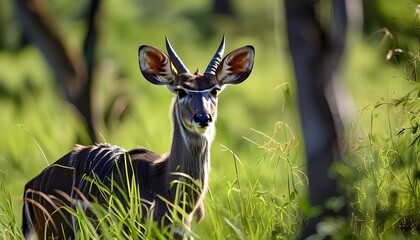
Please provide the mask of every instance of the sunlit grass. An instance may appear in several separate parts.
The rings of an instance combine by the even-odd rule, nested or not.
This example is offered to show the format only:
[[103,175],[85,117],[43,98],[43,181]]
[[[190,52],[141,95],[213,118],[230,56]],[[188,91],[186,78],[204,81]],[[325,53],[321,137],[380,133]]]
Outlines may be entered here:
[[[98,60],[95,75],[94,105],[101,118],[112,100],[119,96],[126,108],[119,114],[111,115],[100,123],[99,130],[103,140],[129,149],[141,145],[162,154],[169,149],[172,128],[168,112],[172,96],[165,87],[152,86],[143,79],[138,69],[137,49],[140,44],[148,44],[163,49],[165,35],[171,39],[178,53],[191,69],[205,67],[223,33],[227,38],[227,51],[250,43],[256,48],[256,58],[253,72],[248,80],[240,85],[229,87],[220,95],[216,138],[211,150],[212,168],[210,175],[210,187],[205,203],[206,215],[201,223],[193,223],[191,235],[198,239],[290,239],[297,236],[306,218],[305,203],[307,183],[302,141],[295,109],[295,88],[284,41],[284,32],[280,23],[273,24],[272,19],[284,19],[271,6],[279,6],[268,0],[262,4],[258,1],[238,6],[238,21],[212,22],[194,21],[206,14],[203,2],[195,2],[186,9],[177,2],[161,11],[163,2],[158,0],[156,5],[131,2],[127,5],[107,1],[104,26],[98,48]],[[332,173],[337,175],[349,201],[350,211],[349,227],[355,239],[417,239],[420,231],[419,182],[420,177],[419,124],[418,110],[419,106],[418,82],[406,82],[409,77],[406,65],[387,65],[376,44],[368,43],[351,35],[348,44],[347,58],[343,64],[347,87],[353,96],[357,115],[349,129],[350,141],[344,163],[335,167]],[[86,137],[81,123],[70,106],[62,100],[60,89],[54,84],[53,77],[42,57],[35,48],[28,46],[16,53],[0,53],[0,194],[0,239],[23,239],[20,231],[24,184]],[[160,231],[154,222],[141,222],[140,201],[137,188],[128,197],[130,208],[124,208],[118,199],[110,198],[109,206],[105,207],[93,204],[92,209],[99,220],[99,225],[93,224],[86,212],[79,208],[74,211],[80,226],[79,238],[116,239],[164,239],[171,235],[171,230]],[[70,38],[73,43],[83,31],[80,22],[66,22],[66,29],[78,32]],[[409,98],[403,99],[409,91],[413,91]]]
[[[308,184],[302,163],[297,162],[298,142],[290,128],[284,122],[278,122],[272,133],[268,134],[255,130],[260,140],[246,139],[258,148],[261,154],[252,166],[245,166],[243,161],[233,150],[223,146],[223,151],[231,156],[232,167],[228,169],[231,180],[223,183],[216,181],[217,185],[212,186],[205,201],[206,215],[202,223],[193,223],[191,235],[201,239],[288,239],[297,237],[306,217],[302,210],[302,201],[305,197],[303,189]],[[417,162],[405,154],[399,156],[396,151],[375,141],[369,135],[359,136],[350,143],[351,148],[343,166],[337,166],[336,171],[347,190],[351,212],[350,220],[352,234],[359,239],[372,239],[418,235],[418,217],[419,191],[416,173]],[[107,207],[92,204],[90,209],[98,220],[93,222],[83,209],[78,207],[74,212],[80,226],[78,238],[113,239],[166,239],[174,233],[169,229],[160,230],[153,221],[144,221],[142,212],[140,195],[135,183],[131,182],[129,192],[125,197],[130,207],[125,207],[121,200],[115,197],[110,189],[101,188],[103,195],[109,197]],[[4,198],[2,204],[8,224],[2,223],[2,232],[17,239],[21,238],[18,222],[11,211],[10,198]],[[409,145],[405,145],[406,152],[410,151],[419,152]],[[263,165],[271,170],[268,174],[264,168],[257,169]],[[338,221],[325,223],[333,227]],[[405,171],[401,165],[400,160],[405,162]]]
[[13,208],[14,202],[12,202],[11,196],[5,186],[4,178],[4,174],[0,173],[0,190],[1,194],[0,199],[0,237],[3,239],[23,239],[23,235],[21,230],[19,221]]

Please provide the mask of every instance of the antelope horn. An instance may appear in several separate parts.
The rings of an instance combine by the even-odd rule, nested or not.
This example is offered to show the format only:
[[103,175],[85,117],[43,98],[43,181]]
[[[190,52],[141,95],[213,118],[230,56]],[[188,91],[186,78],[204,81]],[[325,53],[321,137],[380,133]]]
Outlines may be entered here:
[[188,73],[190,71],[186,67],[182,61],[178,56],[172,47],[167,37],[166,38],[166,46],[169,56],[170,59],[172,63],[176,69],[178,74]]
[[215,75],[219,64],[221,63],[225,47],[225,36],[223,35],[220,45],[212,59],[206,69],[205,74]]

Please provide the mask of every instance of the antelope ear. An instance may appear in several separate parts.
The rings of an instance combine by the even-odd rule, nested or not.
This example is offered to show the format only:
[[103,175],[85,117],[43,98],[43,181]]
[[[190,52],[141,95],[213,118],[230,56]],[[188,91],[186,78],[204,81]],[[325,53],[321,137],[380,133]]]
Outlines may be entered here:
[[170,85],[175,78],[174,72],[172,70],[171,63],[167,55],[158,49],[147,45],[143,45],[139,47],[138,53],[139,61],[139,65],[141,72],[146,79],[150,82],[157,85]]
[[255,52],[253,46],[248,45],[237,49],[233,51],[224,57],[216,72],[216,76],[218,80],[220,85],[229,84],[238,84],[244,81],[250,74],[252,70],[254,61]]

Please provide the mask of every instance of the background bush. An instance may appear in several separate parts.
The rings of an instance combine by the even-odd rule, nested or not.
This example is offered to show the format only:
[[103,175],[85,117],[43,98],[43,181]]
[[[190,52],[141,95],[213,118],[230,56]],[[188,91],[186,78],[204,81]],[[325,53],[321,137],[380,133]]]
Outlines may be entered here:
[[[204,69],[217,47],[223,33],[227,37],[226,53],[248,43],[257,49],[254,69],[249,79],[241,85],[227,88],[220,96],[218,130],[212,149],[212,171],[210,177],[210,191],[206,200],[206,216],[203,222],[192,226],[192,233],[204,239],[288,239],[297,236],[305,218],[301,212],[307,184],[298,119],[296,115],[295,83],[285,40],[283,4],[272,0],[250,2],[232,0],[233,16],[212,15],[211,1],[173,1],[104,1],[97,53],[97,66],[94,73],[94,106],[101,121],[98,129],[103,141],[119,145],[127,149],[142,145],[160,153],[168,152],[172,129],[168,112],[172,96],[164,87],[156,87],[145,81],[138,70],[137,49],[141,43],[164,49],[164,37],[168,35],[172,44],[188,67]],[[351,231],[357,239],[417,238],[420,231],[419,168],[419,131],[420,89],[417,69],[419,60],[419,5],[410,0],[386,2],[377,0],[365,2],[365,22],[360,32],[356,27],[350,33],[345,58],[342,64],[344,83],[354,100],[354,117],[348,125],[349,133],[348,153],[343,164],[336,167],[333,172],[339,176],[350,200],[351,212]],[[83,125],[54,82],[51,71],[37,48],[30,44],[22,32],[13,9],[12,1],[2,1],[0,5],[0,121],[0,178],[1,186],[0,207],[0,236],[6,239],[20,239],[22,195],[25,183],[71,149],[73,145],[87,138]],[[63,0],[48,2],[48,8],[73,48],[80,48],[85,27],[82,20],[86,3]]]

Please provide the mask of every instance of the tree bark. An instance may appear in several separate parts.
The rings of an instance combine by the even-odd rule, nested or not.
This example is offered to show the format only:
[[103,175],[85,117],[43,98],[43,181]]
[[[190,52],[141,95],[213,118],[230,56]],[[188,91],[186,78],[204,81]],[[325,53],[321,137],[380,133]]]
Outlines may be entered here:
[[79,112],[86,126],[91,142],[96,142],[95,119],[92,109],[91,97],[92,73],[94,66],[95,45],[97,41],[98,17],[100,6],[100,0],[92,0],[90,5],[89,14],[87,21],[88,26],[86,36],[83,52],[72,49],[68,49],[65,39],[44,7],[44,2],[40,0],[16,0],[15,3],[18,16],[25,32],[31,41],[38,47],[53,71],[56,81],[61,88],[67,101],[74,105]]
[[287,28],[289,47],[293,62],[298,91],[298,103],[301,123],[303,134],[307,164],[307,173],[309,181],[309,201],[312,206],[322,210],[318,216],[310,218],[308,223],[304,228],[301,235],[302,239],[317,233],[317,226],[324,218],[332,216],[345,216],[345,208],[340,212],[334,212],[324,204],[331,198],[341,196],[337,186],[337,181],[329,175],[329,169],[334,162],[342,158],[343,124],[338,113],[336,96],[331,92],[333,79],[337,74],[339,62],[345,45],[347,19],[345,5],[345,0],[333,0],[333,14],[331,24],[328,29],[324,29],[318,18],[319,1],[307,0],[285,0]]

